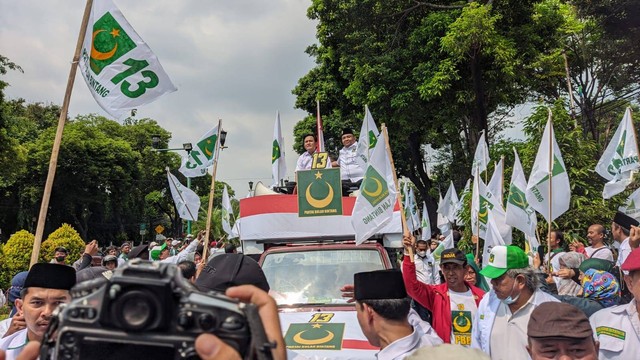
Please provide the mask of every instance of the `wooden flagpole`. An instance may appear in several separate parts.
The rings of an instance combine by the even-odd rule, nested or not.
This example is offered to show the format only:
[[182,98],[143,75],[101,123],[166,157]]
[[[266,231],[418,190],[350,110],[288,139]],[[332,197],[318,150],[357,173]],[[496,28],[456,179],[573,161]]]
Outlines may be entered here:
[[[215,149],[216,153],[214,158],[213,169],[211,184],[210,188],[208,208],[206,225],[204,246],[203,251],[202,258],[205,263],[207,262],[208,254],[209,243],[209,239],[211,228],[211,219],[212,215],[214,198],[215,190],[215,182],[217,170],[219,155],[222,149],[220,142],[220,137],[222,128],[221,125],[221,119],[219,119],[218,127],[217,142]],[[196,277],[198,277],[202,268],[200,267],[197,272]]]
[[553,174],[553,162],[554,164],[553,155],[553,132],[552,117],[552,113],[550,108],[548,108],[549,137],[549,218],[548,222],[547,247],[547,256],[549,260],[548,266],[551,274],[552,271],[551,258],[550,252],[551,253],[549,242],[551,237],[552,227],[552,206],[553,202],[552,199],[553,194],[552,190]]
[[[476,226],[477,232],[476,247],[476,251],[475,258],[477,259],[479,258],[480,246],[480,236],[479,219],[480,215],[481,199],[479,192],[478,194],[478,212],[476,216]],[[479,169],[480,168],[476,167],[476,176],[474,180],[474,182],[478,181],[479,179]],[[473,203],[473,189],[472,191],[472,205]],[[479,190],[479,184],[478,186],[478,192]],[[473,207],[471,210],[474,211]],[[475,183],[474,186],[475,188]]]
[[87,0],[82,20],[79,34],[74,55],[69,74],[63,102],[61,109],[56,132],[53,145],[48,172],[41,204],[36,230],[35,238],[30,262],[30,266],[38,262],[39,255],[49,204],[52,188],[57,166],[59,151],[62,139],[63,131],[67,118],[68,108],[82,48],[84,41],[92,6],[93,0]]
[[[396,190],[396,197],[395,202],[399,202],[399,208],[401,216],[402,227],[404,236],[408,236],[410,235],[408,230],[406,218],[403,207],[402,201],[398,201],[398,197],[400,193],[399,186],[394,163],[392,155],[390,148],[387,129],[385,124],[383,122],[382,126],[382,130],[385,141],[386,148],[387,154],[389,158],[391,166],[391,170],[393,175],[394,183]],[[411,262],[414,262],[414,256],[413,249],[409,248],[408,252],[409,256]]]

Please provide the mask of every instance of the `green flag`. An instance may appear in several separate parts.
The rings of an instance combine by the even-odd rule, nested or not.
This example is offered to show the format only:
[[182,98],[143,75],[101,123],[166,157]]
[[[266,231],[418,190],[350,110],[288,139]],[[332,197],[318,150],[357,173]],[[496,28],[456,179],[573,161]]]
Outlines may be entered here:
[[339,168],[330,168],[328,169],[318,169],[299,171],[297,172],[298,188],[298,213],[300,217],[335,215],[342,215],[342,192]]

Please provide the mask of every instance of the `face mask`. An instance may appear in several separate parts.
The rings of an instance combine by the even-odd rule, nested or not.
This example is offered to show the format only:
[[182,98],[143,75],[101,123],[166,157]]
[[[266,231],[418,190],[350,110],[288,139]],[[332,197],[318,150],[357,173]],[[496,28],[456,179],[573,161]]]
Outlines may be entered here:
[[518,295],[514,297],[516,298],[512,297],[513,293],[513,291],[515,288],[516,283],[514,280],[514,284],[512,288],[511,294],[506,298],[500,301],[506,305],[510,305],[515,303],[518,299],[521,294],[518,294]]
[[55,258],[57,259],[56,260],[59,262],[63,262],[65,260],[65,256],[59,256]]
[[426,251],[419,251],[418,250],[417,255],[423,258],[426,256]]

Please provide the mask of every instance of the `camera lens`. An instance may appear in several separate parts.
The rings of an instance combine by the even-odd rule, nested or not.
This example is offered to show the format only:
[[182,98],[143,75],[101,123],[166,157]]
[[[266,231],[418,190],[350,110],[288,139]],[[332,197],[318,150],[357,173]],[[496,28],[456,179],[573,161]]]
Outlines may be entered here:
[[144,290],[129,290],[115,301],[113,305],[114,315],[124,330],[147,330],[152,326],[156,319],[157,314],[160,314],[160,304],[153,294]]

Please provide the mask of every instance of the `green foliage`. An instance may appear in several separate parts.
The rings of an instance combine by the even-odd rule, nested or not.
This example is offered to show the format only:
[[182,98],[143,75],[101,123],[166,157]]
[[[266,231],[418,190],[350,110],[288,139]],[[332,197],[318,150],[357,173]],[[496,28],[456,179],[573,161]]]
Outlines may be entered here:
[[2,274],[2,281],[9,281],[13,276],[19,272],[28,270],[34,243],[35,236],[27,231],[25,230],[20,230],[12,235],[6,243],[2,247],[2,263],[1,268]]
[[66,259],[66,264],[71,264],[80,258],[83,253],[86,244],[82,239],[77,231],[70,224],[62,224],[62,226],[50,234],[46,241],[43,242],[40,250],[39,259],[40,262],[48,262],[54,257],[56,248],[61,246],[67,249],[69,252]]

